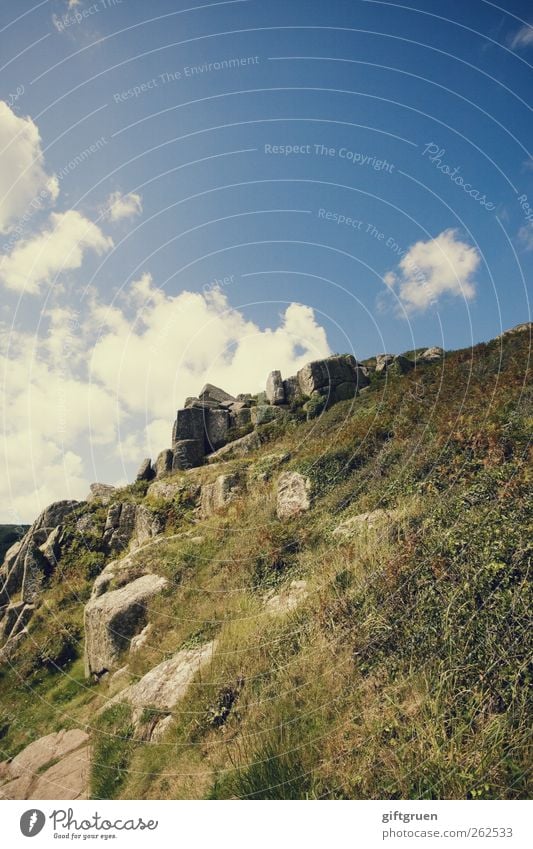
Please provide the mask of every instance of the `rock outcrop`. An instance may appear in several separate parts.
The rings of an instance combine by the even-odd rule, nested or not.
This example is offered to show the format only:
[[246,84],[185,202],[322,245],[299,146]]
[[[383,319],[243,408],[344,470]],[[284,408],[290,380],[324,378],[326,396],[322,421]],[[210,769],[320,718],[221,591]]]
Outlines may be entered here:
[[98,676],[118,667],[121,653],[129,648],[131,638],[140,632],[147,623],[148,603],[168,585],[166,579],[152,574],[147,574],[116,590],[111,590],[92,598],[85,607],[84,616],[85,638],[85,667],[87,676],[93,675]]
[[203,485],[201,489],[200,510],[202,518],[207,518],[222,509],[223,509],[242,493],[243,488],[240,478],[237,474],[230,474],[226,475],[220,475],[213,483]]
[[360,389],[367,386],[369,382],[368,373],[366,369],[358,363],[352,355],[336,355],[325,359],[312,362],[305,365],[297,374],[299,389],[303,395],[311,396],[315,393],[326,397],[330,403],[355,397]]
[[198,672],[211,662],[216,646],[216,640],[199,647],[181,650],[168,660],[164,661],[152,669],[137,682],[123,690],[106,704],[104,710],[117,702],[129,704],[134,708],[133,721],[139,729],[145,707],[153,710],[153,718],[148,736],[152,736],[156,725],[167,717],[170,712],[185,695]]
[[0,799],[14,799],[71,800],[88,798],[90,765],[88,733],[79,729],[72,729],[50,734],[31,743],[10,762],[0,763]]
[[103,537],[105,543],[112,553],[120,552],[126,550],[133,535],[135,526],[136,512],[136,504],[129,502],[118,502],[111,505],[108,511]]
[[266,397],[270,405],[280,405],[285,404],[285,391],[280,370],[277,370],[270,373],[267,379],[266,390]]
[[309,479],[300,473],[287,471],[278,477],[277,490],[277,515],[280,520],[285,520],[293,518],[310,509],[311,504],[310,497],[311,486]]

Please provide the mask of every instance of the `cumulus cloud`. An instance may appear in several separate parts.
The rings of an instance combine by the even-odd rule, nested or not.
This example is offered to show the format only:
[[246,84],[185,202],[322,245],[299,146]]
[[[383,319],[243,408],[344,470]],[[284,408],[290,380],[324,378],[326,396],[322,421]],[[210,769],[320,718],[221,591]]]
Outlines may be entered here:
[[99,479],[111,483],[131,479],[142,457],[153,456],[170,445],[172,420],[187,395],[197,395],[205,382],[213,382],[233,393],[262,390],[269,370],[277,367],[288,377],[309,360],[330,354],[325,329],[318,325],[312,308],[294,303],[288,306],[273,327],[263,329],[230,306],[226,295],[217,289],[203,293],[183,292],[174,296],[159,290],[148,273],[132,284],[120,302],[108,306],[95,292],[83,311],[57,303],[44,314],[45,331],[39,335],[0,328],[0,407],[7,412],[3,423],[4,439],[0,456],[0,521],[31,521],[46,504],[65,497],[84,498],[91,481]]
[[30,117],[18,117],[4,101],[0,101],[0,149],[2,153],[0,161],[0,233],[8,233],[20,218],[31,216],[32,210],[40,208],[46,203],[55,201],[59,193],[59,183],[55,176],[48,174],[45,170],[39,130]]
[[[177,405],[190,395],[196,395],[205,381],[221,385],[229,392],[256,391],[264,387],[266,376],[264,369],[279,368],[287,377],[311,359],[327,355],[329,351],[325,330],[317,324],[312,308],[293,303],[285,310],[278,327],[262,329],[229,306],[226,295],[216,288],[204,295],[185,291],[174,296],[157,289],[149,275],[145,275],[132,285],[124,310],[117,306],[107,310],[96,304],[92,314],[101,324],[100,336],[94,348],[91,363],[92,374],[132,412],[149,412],[151,417],[168,421]],[[129,303],[137,304],[137,313],[133,322],[126,312]]]
[[52,213],[48,227],[27,240],[17,243],[10,253],[0,257],[0,279],[6,287],[16,291],[37,294],[43,285],[51,282],[59,273],[80,268],[85,254],[89,249],[101,254],[113,247],[113,239],[104,235],[98,226],[77,211],[70,210],[63,213]]
[[521,48],[527,48],[533,46],[533,25],[525,24],[514,33],[510,40],[510,45],[512,49]]
[[407,312],[424,311],[437,304],[442,297],[461,297],[467,300],[472,300],[476,293],[474,278],[480,262],[480,254],[475,248],[460,239],[456,230],[448,229],[432,239],[415,243],[403,254],[396,270],[388,272],[383,279],[386,284],[397,296]]
[[142,213],[142,200],[141,195],[134,193],[123,194],[119,191],[111,194],[107,200],[106,206],[109,218],[114,222],[134,217]]

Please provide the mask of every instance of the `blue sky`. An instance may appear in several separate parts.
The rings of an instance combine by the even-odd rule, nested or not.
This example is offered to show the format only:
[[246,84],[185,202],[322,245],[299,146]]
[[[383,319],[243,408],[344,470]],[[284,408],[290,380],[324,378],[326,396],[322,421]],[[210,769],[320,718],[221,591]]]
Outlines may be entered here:
[[141,458],[167,447],[173,409],[209,379],[233,391],[257,391],[273,367],[290,374],[306,361],[334,351],[354,351],[357,357],[435,344],[454,349],[487,339],[529,318],[528,292],[533,260],[533,164],[530,153],[533,34],[529,1],[511,0],[505,4],[425,0],[420,9],[396,2],[280,0],[206,3],[127,0],[54,0],[38,3],[4,1],[0,11],[1,72],[0,113],[0,255],[4,460],[3,521],[26,521],[51,499],[83,496],[91,480],[130,480]]

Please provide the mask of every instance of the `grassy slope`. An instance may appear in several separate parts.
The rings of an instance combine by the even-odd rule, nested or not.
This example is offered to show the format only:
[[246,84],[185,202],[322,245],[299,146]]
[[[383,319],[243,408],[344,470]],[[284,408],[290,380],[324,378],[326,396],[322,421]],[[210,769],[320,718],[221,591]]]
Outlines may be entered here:
[[[75,544],[63,562],[14,670],[6,671],[0,684],[4,754],[12,754],[31,738],[66,725],[87,722],[95,729],[93,791],[94,797],[187,798],[519,798],[527,795],[527,648],[528,572],[531,555],[530,469],[531,391],[525,383],[530,335],[525,333],[468,350],[449,355],[445,362],[387,382],[377,382],[354,403],[342,402],[312,422],[279,427],[276,438],[249,459],[196,470],[181,478],[206,481],[227,470],[240,469],[250,477],[266,472],[268,479],[249,484],[248,495],[219,516],[195,525],[188,499],[150,505],[168,515],[168,534],[194,527],[202,542],[173,537],[138,556],[153,558],[156,570],[171,579],[171,588],[150,611],[155,630],[149,645],[131,661],[133,675],[140,675],[178,649],[219,637],[218,653],[175,712],[175,721],[160,745],[132,742],[129,708],[115,708],[94,722],[94,707],[103,700],[98,687],[84,683],[80,659],[82,603],[102,562],[96,535],[90,552]],[[275,454],[291,453],[283,467],[309,474],[316,494],[312,511],[284,525],[275,518]],[[274,618],[263,611],[264,594],[297,578],[309,581],[309,597],[289,615]],[[394,521],[341,541],[330,533],[343,518],[380,507],[396,509]],[[130,498],[141,499],[144,487],[132,486]]]

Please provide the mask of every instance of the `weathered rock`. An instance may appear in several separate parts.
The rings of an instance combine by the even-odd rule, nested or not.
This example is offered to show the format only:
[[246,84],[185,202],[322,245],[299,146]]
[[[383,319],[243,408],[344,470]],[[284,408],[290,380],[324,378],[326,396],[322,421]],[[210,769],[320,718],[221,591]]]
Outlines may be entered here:
[[387,367],[387,371],[392,374],[405,374],[414,369],[416,364],[411,360],[401,355],[394,356],[393,362]]
[[85,608],[84,619],[86,639],[85,654],[86,675],[100,675],[117,667],[121,653],[129,647],[131,638],[141,631],[146,624],[148,602],[166,587],[168,581],[161,577],[149,574],[139,578],[119,589],[110,591],[90,600]]
[[62,525],[63,521],[78,505],[78,501],[61,501],[52,504],[43,511],[32,525],[20,542],[18,549],[12,547],[9,551],[1,571],[0,604],[8,602],[13,595],[21,591],[23,600],[28,603],[33,603],[40,596],[43,584],[53,571],[55,564],[55,556],[52,563],[48,560],[40,549],[46,542],[53,530]]
[[172,471],[173,459],[173,453],[171,449],[165,449],[160,452],[155,462],[155,473],[157,479]]
[[80,730],[63,731],[46,736],[32,743],[17,756],[7,767],[5,778],[15,776],[0,787],[0,799],[14,799],[71,800],[88,798],[90,765],[88,734]]
[[237,400],[233,396],[212,384],[208,383],[203,388],[199,396],[199,399],[201,403],[207,406],[212,407],[220,406],[224,402]]
[[375,370],[378,374],[383,372],[387,370],[388,366],[394,361],[394,355],[386,353],[376,355],[376,361]]
[[236,401],[240,403],[244,403],[246,407],[247,406],[251,406],[252,400],[252,395],[249,393],[241,393],[236,396]]
[[202,518],[207,518],[220,510],[224,508],[242,493],[242,486],[239,476],[235,474],[220,475],[214,483],[202,485],[201,492],[200,508]]
[[498,336],[495,338],[501,338],[518,334],[523,332],[527,332],[531,333],[533,329],[533,323],[529,322],[525,322],[527,323],[522,323],[504,331]]
[[296,376],[291,376],[283,381],[283,385],[286,402],[289,405],[294,403],[301,397],[301,392],[298,377]]
[[227,441],[227,437],[230,424],[230,415],[228,411],[224,409],[211,409],[207,411],[206,420],[206,436],[205,443],[206,453],[211,453],[224,445]]
[[153,626],[150,622],[140,633],[132,638],[130,645],[130,653],[135,653],[148,644],[151,632],[153,631]]
[[219,462],[238,457],[244,457],[260,447],[264,442],[268,441],[269,434],[264,432],[260,433],[255,431],[228,444],[207,457],[209,463]]
[[106,704],[106,709],[117,702],[130,704],[134,709],[134,721],[138,724],[144,708],[150,707],[163,714],[167,713],[184,697],[197,673],[204,667],[211,662],[216,646],[216,640],[199,647],[180,651],[171,658],[161,663],[152,669],[136,683],[132,685]]
[[292,518],[310,509],[311,504],[310,497],[311,485],[308,478],[297,472],[292,472],[288,471],[279,476],[277,488],[277,515],[280,520],[284,520]]
[[85,500],[89,502],[99,500],[105,505],[107,505],[113,495],[116,491],[116,487],[107,484],[99,483],[94,483],[90,485],[90,492]]
[[80,729],[62,730],[56,733],[52,733],[32,742],[17,755],[9,764],[9,773],[12,778],[16,778],[26,773],[33,774],[40,770],[53,760],[60,759],[88,742],[88,734]]
[[197,467],[203,464],[205,457],[205,450],[203,436],[201,440],[193,439],[187,439],[181,440],[175,443],[173,451],[173,470],[185,470]]
[[444,351],[441,347],[436,346],[429,348],[421,354],[420,359],[426,362],[434,362],[439,360],[444,357]]
[[265,605],[265,609],[270,613],[274,615],[280,615],[291,611],[297,607],[308,595],[307,588],[307,582],[303,580],[298,581],[292,581],[288,588],[279,594],[267,598]]
[[347,538],[354,534],[366,529],[371,529],[391,523],[398,514],[397,510],[376,509],[376,510],[356,515],[345,520],[332,531],[334,537]]
[[355,384],[355,392],[367,385],[369,381],[365,370],[360,366],[352,355],[336,355],[325,359],[312,362],[307,364],[298,372],[297,376],[300,390],[302,394],[310,396],[315,392],[326,396],[329,401],[335,400],[335,389],[344,384]]
[[164,529],[164,521],[157,515],[156,515],[143,504],[136,505],[134,529],[132,542],[132,546],[137,547],[156,536],[162,533]]
[[284,408],[277,406],[273,406],[264,404],[266,405],[258,405],[251,408],[251,421],[255,428],[256,427],[268,423],[272,421],[282,419],[284,416],[285,412]]
[[148,573],[148,568],[141,562],[132,556],[114,560],[109,562],[95,580],[92,588],[91,597],[95,598],[102,595],[111,588],[118,589],[126,585]]
[[151,484],[147,491],[147,496],[152,498],[171,500],[177,497],[192,502],[199,497],[200,491],[199,485],[182,479],[176,481],[166,480],[157,481]]
[[35,609],[34,605],[27,604],[23,601],[19,601],[8,606],[5,611],[2,626],[2,635],[4,640],[17,635],[24,629],[30,620]]
[[267,378],[266,391],[266,396],[269,403],[273,405],[285,404],[285,392],[281,372],[277,370],[271,372]]
[[238,429],[245,427],[251,423],[251,410],[249,406],[241,402],[235,402],[230,409],[230,427]]
[[203,443],[205,431],[205,418],[206,412],[203,408],[195,407],[191,407],[178,410],[173,428],[172,439],[173,449],[177,443],[185,440],[197,440]]
[[152,480],[155,476],[155,471],[153,467],[152,468],[151,458],[145,458],[142,462],[137,473],[136,478],[137,481],[148,481]]
[[110,506],[107,516],[103,537],[104,541],[109,548],[111,552],[116,552],[126,550],[134,532],[136,512],[136,504],[128,502],[119,502]]

